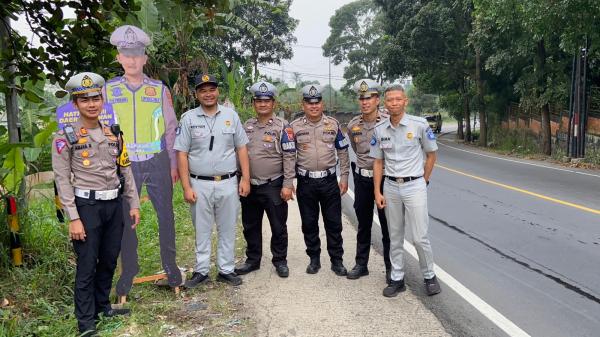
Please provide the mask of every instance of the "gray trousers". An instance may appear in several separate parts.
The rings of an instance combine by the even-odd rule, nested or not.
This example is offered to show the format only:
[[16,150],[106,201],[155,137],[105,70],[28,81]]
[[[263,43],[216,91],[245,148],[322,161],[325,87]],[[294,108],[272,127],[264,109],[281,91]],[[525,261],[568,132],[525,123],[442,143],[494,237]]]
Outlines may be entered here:
[[408,226],[409,232],[408,241],[412,241],[416,249],[418,255],[420,268],[425,279],[429,279],[435,276],[433,268],[433,255],[430,242],[428,236],[428,227],[429,221],[427,205],[427,194],[426,183],[424,179],[419,179],[404,183],[393,182],[385,177],[383,193],[386,200],[385,214],[386,214],[390,238],[390,257],[392,266],[391,279],[398,281],[404,279],[404,263],[403,259],[404,251],[405,227]]
[[[146,184],[148,195],[157,214],[159,231],[160,254],[163,268],[167,274],[169,286],[179,286],[182,282],[181,273],[177,265],[176,260],[175,228],[172,199],[173,193],[173,187],[170,172],[170,163],[167,151],[162,151],[147,161],[132,162],[131,167],[139,195],[144,184]],[[129,204],[124,201],[124,227],[121,248],[121,254],[122,272],[116,287],[117,295],[124,296],[128,294],[132,286],[133,279],[139,272],[138,254],[137,253],[138,241],[135,230],[131,230],[131,220],[129,216]]]
[[220,273],[229,274],[234,272],[234,251],[235,247],[237,218],[240,207],[237,178],[233,178],[217,181],[202,180],[190,178],[192,187],[197,197],[195,204],[191,205],[192,220],[196,233],[196,264],[193,271],[207,275],[210,267],[211,247],[211,240],[213,224],[216,224],[218,236],[217,253],[217,265]]

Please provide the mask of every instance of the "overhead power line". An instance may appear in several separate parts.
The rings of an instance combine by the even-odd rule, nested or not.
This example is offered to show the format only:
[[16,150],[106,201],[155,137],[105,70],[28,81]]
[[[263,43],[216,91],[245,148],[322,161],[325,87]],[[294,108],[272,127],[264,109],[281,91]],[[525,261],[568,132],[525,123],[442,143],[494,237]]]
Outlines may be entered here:
[[[297,73],[301,75],[316,77],[321,78],[329,78],[329,74],[317,74],[300,72],[281,70],[282,69],[271,68],[259,65],[258,67],[263,69],[272,70],[272,71],[281,73],[282,72],[286,73],[291,74]],[[341,76],[336,76],[332,75],[331,77],[332,79],[343,80],[347,80]]]

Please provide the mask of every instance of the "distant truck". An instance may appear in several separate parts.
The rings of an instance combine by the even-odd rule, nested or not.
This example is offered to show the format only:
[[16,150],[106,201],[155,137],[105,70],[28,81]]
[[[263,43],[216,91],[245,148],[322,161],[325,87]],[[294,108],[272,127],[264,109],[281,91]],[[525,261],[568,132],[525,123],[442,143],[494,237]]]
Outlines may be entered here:
[[435,115],[425,115],[424,117],[427,121],[430,127],[433,131],[435,133],[440,133],[442,129],[442,117],[439,113]]

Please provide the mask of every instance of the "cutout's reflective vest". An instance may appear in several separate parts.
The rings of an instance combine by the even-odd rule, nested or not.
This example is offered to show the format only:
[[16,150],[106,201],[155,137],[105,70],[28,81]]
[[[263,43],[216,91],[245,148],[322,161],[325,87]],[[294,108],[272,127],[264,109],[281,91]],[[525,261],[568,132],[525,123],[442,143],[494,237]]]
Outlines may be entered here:
[[162,110],[163,102],[163,85],[161,81],[145,78],[142,85],[135,91],[130,90],[125,81],[125,77],[117,77],[106,83],[106,100],[112,105],[117,117],[117,123],[120,124],[122,132],[125,136],[127,149],[130,155],[136,157],[145,155],[158,153],[165,149],[165,144],[162,136],[165,131],[165,124]]

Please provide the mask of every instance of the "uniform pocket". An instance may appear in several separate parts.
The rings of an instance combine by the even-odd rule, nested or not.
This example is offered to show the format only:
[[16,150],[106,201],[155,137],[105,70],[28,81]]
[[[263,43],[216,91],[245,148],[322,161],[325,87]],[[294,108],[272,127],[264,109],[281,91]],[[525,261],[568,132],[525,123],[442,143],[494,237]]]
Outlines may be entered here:
[[303,136],[298,136],[296,139],[298,143],[302,144],[306,143],[310,143],[311,142],[311,138],[310,135],[301,135]]

